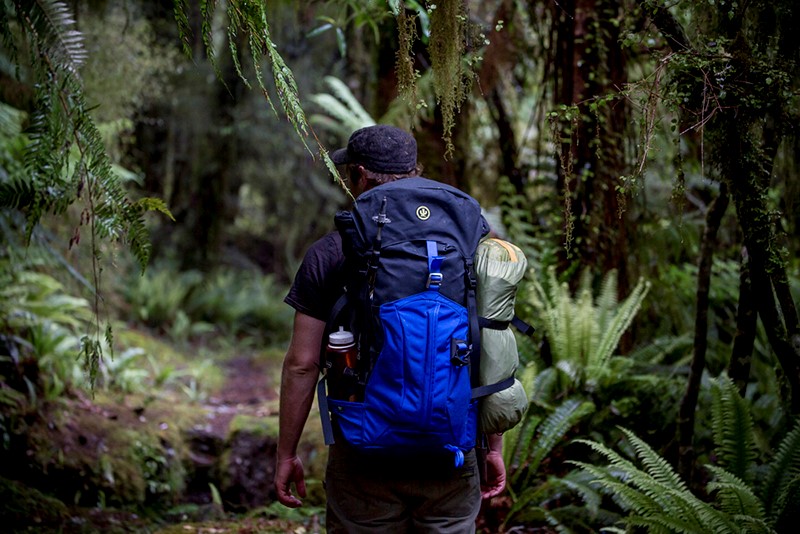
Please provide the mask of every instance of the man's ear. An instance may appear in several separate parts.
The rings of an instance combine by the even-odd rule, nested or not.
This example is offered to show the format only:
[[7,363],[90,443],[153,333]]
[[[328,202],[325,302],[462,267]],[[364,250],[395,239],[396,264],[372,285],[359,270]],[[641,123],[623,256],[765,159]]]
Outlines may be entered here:
[[[366,176],[367,172],[365,168],[361,165],[352,165],[350,168],[350,174],[349,178],[354,187],[365,187],[366,183]],[[364,181],[364,183],[361,182]]]
[[348,165],[347,169],[348,171],[348,177],[347,177],[353,186],[357,185],[359,180],[361,176],[359,170],[359,166],[355,165]]

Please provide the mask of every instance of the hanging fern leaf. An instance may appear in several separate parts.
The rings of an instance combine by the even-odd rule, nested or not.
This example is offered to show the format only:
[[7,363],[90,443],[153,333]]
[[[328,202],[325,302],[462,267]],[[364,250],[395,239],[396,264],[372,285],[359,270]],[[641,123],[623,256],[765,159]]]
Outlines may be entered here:
[[[152,204],[131,202],[127,197],[123,182],[113,170],[104,142],[89,112],[79,71],[86,58],[82,34],[77,30],[69,5],[56,0],[0,2],[0,31],[5,45],[14,58],[18,50],[27,50],[34,101],[25,139],[20,135],[22,167],[0,182],[0,203],[5,207],[25,211],[25,245],[29,247],[40,220],[46,214],[64,215],[69,207],[78,204],[79,220],[74,222],[74,231],[68,246],[78,246],[82,236],[91,249],[95,322],[93,335],[83,337],[82,347],[87,375],[93,385],[102,357],[100,319],[102,258],[99,240],[124,241],[143,269],[150,257],[149,235],[144,224],[143,213]],[[110,329],[106,328],[105,339],[111,341]],[[15,21],[13,31],[8,20]]]
[[28,31],[35,35],[39,38],[34,41],[38,50],[61,68],[77,77],[79,67],[85,62],[87,55],[83,43],[83,35],[75,29],[75,22],[70,9],[65,3],[58,0],[35,0],[33,1],[16,1],[17,14],[21,16]]
[[[247,88],[252,88],[240,60],[241,53],[248,52],[258,87],[274,114],[278,113],[263,75],[263,61],[265,57],[269,65],[276,92],[285,116],[289,121],[306,149],[311,152],[307,140],[310,134],[316,142],[318,154],[337,182],[347,191],[346,187],[328,153],[308,123],[300,99],[297,85],[292,71],[285,62],[271,36],[270,29],[266,14],[266,3],[246,0],[232,0],[225,3],[225,13],[227,17],[227,34],[228,47],[237,74]],[[219,78],[220,69],[217,64],[217,55],[213,45],[213,19],[218,5],[215,0],[205,0],[200,6],[202,21],[201,28],[206,54]],[[187,6],[185,0],[175,0],[174,11],[181,39],[185,43],[184,50],[191,57],[191,49],[185,44],[190,42],[191,29],[188,23]],[[244,44],[248,47],[245,52],[239,48]]]

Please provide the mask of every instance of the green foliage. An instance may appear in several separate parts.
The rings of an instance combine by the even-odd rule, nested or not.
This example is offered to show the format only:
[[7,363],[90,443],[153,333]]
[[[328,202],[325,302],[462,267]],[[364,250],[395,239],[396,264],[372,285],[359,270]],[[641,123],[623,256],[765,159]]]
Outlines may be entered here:
[[156,265],[145,274],[134,279],[125,287],[125,293],[133,318],[148,326],[168,334],[175,342],[186,342],[193,339],[199,339],[209,334],[221,334],[231,341],[236,340],[240,343],[253,343],[258,345],[283,341],[288,338],[291,327],[291,310],[283,304],[284,289],[276,284],[273,277],[244,272],[220,271],[204,275],[197,271],[176,272],[170,268]]
[[[117,136],[129,131],[136,112],[152,102],[162,100],[167,93],[168,75],[176,70],[180,55],[174,46],[166,46],[158,42],[155,29],[143,14],[139,5],[133,1],[122,5],[112,2],[105,5],[92,7],[80,4],[76,10],[88,57],[80,71],[87,100],[92,106],[91,114],[102,131],[114,124]],[[104,134],[111,158],[117,160],[114,141]]]
[[585,384],[591,388],[608,373],[610,361],[622,335],[631,323],[650,287],[650,282],[640,279],[628,297],[620,304],[617,297],[616,272],[611,270],[605,277],[596,301],[592,294],[591,280],[588,271],[582,276],[577,296],[571,296],[568,284],[558,282],[553,266],[547,272],[547,288],[537,280],[532,282],[533,289],[529,297],[550,344],[555,365],[564,372],[579,386]]
[[[381,2],[365,2],[357,0],[341,0],[330,3],[336,11],[333,15],[316,16],[320,24],[306,36],[314,37],[329,31],[334,31],[336,35],[336,41],[340,54],[343,58],[347,56],[347,40],[345,34],[348,27],[352,25],[358,28],[368,26],[376,43],[380,38],[380,24],[391,14]],[[390,6],[396,16],[395,6]]]
[[[14,30],[4,25],[4,40],[15,58],[23,46],[30,50],[29,63],[36,91],[34,112],[30,118],[29,138],[24,161],[27,181],[34,194],[33,198],[16,195],[15,201],[2,207],[26,210],[28,224],[26,235],[29,240],[33,230],[45,213],[63,214],[70,205],[80,201],[85,205],[75,232],[78,237],[82,226],[88,226],[92,243],[93,257],[100,258],[95,238],[125,241],[143,268],[147,264],[150,248],[141,208],[131,203],[111,167],[111,163],[97,128],[89,112],[81,80],[78,73],[86,58],[82,35],[76,28],[68,5],[55,0],[42,0],[28,5],[1,3],[2,17],[15,22]],[[80,242],[77,236],[73,243]]]
[[622,521],[630,527],[642,526],[653,532],[762,532],[766,533],[783,532],[788,523],[786,519],[796,513],[794,502],[800,465],[800,422],[784,436],[770,460],[760,464],[756,454],[753,429],[748,403],[738,396],[736,387],[727,376],[712,380],[714,434],[719,465],[707,465],[711,478],[707,486],[707,498],[695,495],[669,464],[650,446],[628,429],[622,429],[641,467],[598,441],[578,439],[611,463],[605,467],[578,461],[572,462],[595,477],[595,483],[613,498],[627,514]]
[[505,454],[509,464],[517,466],[511,479],[511,484],[515,486],[528,489],[543,459],[548,456],[570,430],[579,422],[595,411],[595,406],[590,402],[582,402],[571,397],[554,409],[545,411],[546,416],[542,415],[542,410],[531,410],[527,412],[540,412],[526,415],[517,431],[508,435],[507,439],[513,444]]
[[748,401],[740,397],[736,387],[727,375],[723,375],[714,381],[715,387],[711,388],[712,396],[712,426],[714,441],[717,445],[717,456],[719,465],[724,468],[732,475],[748,483],[752,483],[754,479],[754,462],[757,457],[756,445],[753,431],[754,427]]
[[798,486],[800,482],[800,422],[798,422],[779,444],[762,485],[763,489],[762,493],[766,507],[768,517],[773,518],[778,525],[789,526],[791,518],[797,519],[798,515]]
[[64,292],[62,284],[49,275],[28,270],[14,271],[6,267],[0,269],[0,317],[4,318],[2,331],[18,340],[38,365],[42,391],[45,401],[61,395],[68,386],[83,384],[85,379],[91,377],[83,373],[79,336],[90,327],[91,319],[89,304],[85,299],[73,297]]
[[542,522],[562,531],[588,531],[610,526],[619,520],[620,509],[611,508],[584,471],[570,471],[564,460],[581,453],[569,444],[568,435],[586,440],[588,436],[610,442],[619,439],[618,424],[636,422],[655,435],[663,433],[665,438],[673,433],[670,428],[683,387],[681,379],[658,373],[659,349],[637,351],[628,356],[614,356],[619,337],[631,323],[647,293],[649,284],[641,280],[624,301],[618,301],[615,273],[610,273],[601,281],[598,295],[594,298],[588,275],[584,275],[574,298],[566,284],[557,282],[553,268],[548,268],[548,290],[536,279],[529,297],[535,324],[542,329],[550,347],[553,365],[535,373],[530,365],[525,367],[521,376],[531,403],[522,423],[506,434],[504,449],[509,470],[509,487],[514,501],[506,525],[529,521]]
[[[644,464],[641,469],[632,462],[600,443],[587,440],[579,440],[607,459],[611,463],[606,467],[600,467],[582,462],[573,462],[594,475],[598,484],[615,498],[616,502],[629,514],[623,518],[624,523],[632,527],[645,527],[651,532],[720,532],[738,532],[733,516],[720,512],[691,493],[672,467],[647,444],[627,429],[623,430],[638,459]],[[763,518],[750,518],[763,523]],[[764,528],[757,531],[771,532]]]
[[[77,30],[70,8],[64,3],[56,0],[41,0],[30,2],[0,2],[0,16],[6,23],[0,25],[4,45],[12,60],[25,65],[30,79],[23,80],[33,87],[34,101],[24,137],[15,126],[25,119],[3,120],[0,155],[0,206],[5,210],[24,213],[26,223],[23,232],[25,245],[30,243],[36,227],[47,213],[65,217],[70,206],[80,206],[69,246],[75,248],[88,233],[94,291],[93,310],[97,318],[90,334],[83,337],[80,348],[90,383],[94,382],[102,357],[101,330],[99,324],[102,274],[100,241],[125,242],[142,269],[148,264],[151,248],[143,213],[154,207],[163,212],[169,212],[161,202],[144,199],[136,203],[127,197],[123,181],[113,167],[103,139],[93,119],[79,72],[87,58],[82,33]],[[111,325],[105,328],[106,343],[111,341]],[[24,63],[20,55],[27,50],[27,59]],[[8,243],[17,246],[9,236]]]
[[318,93],[311,96],[309,100],[318,106],[326,114],[315,114],[310,116],[309,120],[317,124],[336,135],[340,139],[346,140],[353,131],[366,126],[374,125],[375,121],[358,101],[344,82],[334,76],[326,76],[323,81],[330,89],[331,93]]
[[[225,14],[227,18],[226,35],[229,49],[237,74],[247,87],[252,86],[240,62],[240,55],[245,44],[256,80],[258,88],[264,96],[273,112],[278,114],[263,76],[262,56],[265,56],[270,68],[276,91],[285,116],[291,124],[304,146],[308,149],[306,138],[312,133],[317,143],[320,156],[333,176],[339,175],[325,148],[310,128],[300,101],[299,93],[294,75],[279,52],[271,37],[265,3],[242,0],[234,0],[225,4]],[[201,8],[202,23],[201,32],[206,54],[220,78],[213,33],[214,17],[219,6],[216,2],[205,2]],[[188,20],[186,3],[182,0],[175,0],[175,15],[181,38],[184,44],[184,52],[191,58],[190,38],[192,33]]]

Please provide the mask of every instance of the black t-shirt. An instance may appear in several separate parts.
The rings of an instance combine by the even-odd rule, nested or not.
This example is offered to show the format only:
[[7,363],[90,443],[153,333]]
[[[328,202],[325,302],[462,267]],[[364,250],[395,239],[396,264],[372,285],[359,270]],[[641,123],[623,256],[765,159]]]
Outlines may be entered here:
[[344,285],[342,268],[344,261],[341,238],[337,230],[327,234],[312,244],[307,252],[297,273],[293,284],[284,301],[297,311],[326,322],[334,305],[343,292]]

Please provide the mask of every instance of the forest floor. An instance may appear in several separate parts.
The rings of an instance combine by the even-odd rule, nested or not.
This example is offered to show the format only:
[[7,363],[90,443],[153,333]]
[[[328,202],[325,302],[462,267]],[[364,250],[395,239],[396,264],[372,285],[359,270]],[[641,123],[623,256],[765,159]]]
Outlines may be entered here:
[[[234,418],[242,415],[261,418],[277,415],[278,386],[276,382],[279,376],[273,364],[249,355],[241,355],[224,362],[225,380],[223,385],[202,403],[208,419],[207,432],[223,441],[230,433],[230,425]],[[308,534],[324,532],[324,518],[316,517],[307,518],[271,517],[260,517],[246,513],[218,513],[213,517],[200,520],[176,521],[153,530],[158,534],[166,534],[283,533]],[[234,458],[232,462],[243,462],[246,458]],[[294,515],[287,508],[285,516]]]
[[[95,397],[76,391],[39,405],[35,412],[28,409],[19,417],[22,436],[19,447],[12,447],[13,461],[3,467],[0,480],[0,521],[15,532],[58,532],[68,534],[103,532],[108,534],[239,533],[303,533],[324,532],[320,506],[296,512],[271,501],[275,439],[261,430],[277,426],[279,365],[275,357],[256,353],[227,357],[216,363],[224,374],[223,384],[194,401],[180,395],[143,396],[100,393]],[[198,471],[208,464],[208,474],[200,477],[198,483],[185,487],[179,500],[167,506],[148,506],[144,509],[114,505],[115,496],[110,488],[136,486],[122,481],[126,470],[119,458],[132,440],[147,442],[150,437],[165,450],[192,449],[188,454],[195,466],[182,473],[193,472],[196,483]],[[231,443],[235,425],[244,420],[265,423],[254,432],[240,432]],[[228,496],[239,499],[253,489],[253,501],[228,503]],[[90,492],[99,502],[95,507],[85,502]],[[98,456],[98,450],[114,457],[110,462]],[[210,444],[208,457],[197,443]],[[158,459],[159,453],[148,449],[148,453]],[[3,392],[13,389],[2,383]],[[102,479],[116,479],[108,485]]]
[[[148,401],[134,395],[98,396],[95,400],[84,394],[73,394],[39,411],[37,425],[29,425],[24,454],[36,456],[33,448],[56,450],[56,458],[37,459],[41,472],[23,471],[29,478],[8,476],[58,497],[60,501],[37,494],[31,507],[38,516],[0,505],[0,519],[17,520],[21,526],[12,532],[57,532],[65,534],[123,534],[324,533],[324,495],[321,484],[326,453],[313,412],[299,452],[304,459],[309,489],[308,504],[299,509],[289,509],[274,501],[273,489],[275,442],[274,428],[277,424],[280,359],[278,354],[245,353],[220,359],[216,364],[224,376],[222,383],[197,401],[179,395]],[[114,456],[128,448],[118,435],[121,430],[127,440],[153,438],[163,446],[168,442],[178,450],[177,441],[192,442],[190,456],[195,465],[192,484],[183,488],[180,500],[165,506],[148,506],[144,509],[113,506],[112,486],[103,486],[96,465],[104,462],[88,452],[106,449]],[[500,497],[484,505],[479,519],[478,533],[496,533],[510,504],[508,497]],[[81,481],[77,491],[72,479],[87,471],[96,492],[87,505],[88,478]],[[15,497],[16,488],[0,486],[0,503],[7,496]],[[119,488],[125,469],[115,463],[112,470]],[[208,466],[208,475],[197,477],[197,465],[204,466]],[[551,532],[547,529],[520,529],[515,527],[514,532]],[[244,418],[248,432],[236,432]],[[57,505],[58,513],[47,509],[51,503]],[[73,485],[56,492],[60,484]],[[206,445],[206,449],[196,447],[198,442]],[[77,503],[82,490],[84,502]]]

